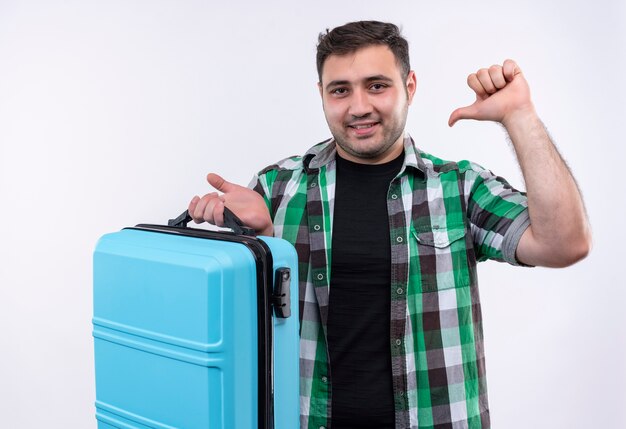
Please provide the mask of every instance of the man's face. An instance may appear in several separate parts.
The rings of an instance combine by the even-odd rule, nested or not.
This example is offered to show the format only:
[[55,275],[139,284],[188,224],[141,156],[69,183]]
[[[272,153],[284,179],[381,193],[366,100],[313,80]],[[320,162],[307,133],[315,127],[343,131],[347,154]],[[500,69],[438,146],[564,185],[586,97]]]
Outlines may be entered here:
[[339,155],[354,162],[376,164],[389,161],[400,155],[403,149],[403,137],[408,109],[416,88],[415,74],[411,71],[406,78],[401,75],[401,71],[391,50],[386,45],[374,45],[362,48],[353,53],[342,55],[332,55],[327,58],[322,68],[322,80],[319,84],[325,116],[331,132],[336,141]]

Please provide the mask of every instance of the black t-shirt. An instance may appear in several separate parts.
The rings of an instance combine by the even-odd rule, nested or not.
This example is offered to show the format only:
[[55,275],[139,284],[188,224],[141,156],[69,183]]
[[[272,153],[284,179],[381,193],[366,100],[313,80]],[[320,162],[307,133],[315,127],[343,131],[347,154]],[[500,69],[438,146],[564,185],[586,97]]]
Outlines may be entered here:
[[331,276],[327,329],[332,389],[332,428],[394,428],[394,402],[392,380],[390,342],[390,308],[391,294],[390,283],[391,269],[390,238],[387,207],[387,196],[390,183],[400,170],[403,160],[403,155],[388,163],[377,165],[358,164],[337,157],[335,201],[333,226]]

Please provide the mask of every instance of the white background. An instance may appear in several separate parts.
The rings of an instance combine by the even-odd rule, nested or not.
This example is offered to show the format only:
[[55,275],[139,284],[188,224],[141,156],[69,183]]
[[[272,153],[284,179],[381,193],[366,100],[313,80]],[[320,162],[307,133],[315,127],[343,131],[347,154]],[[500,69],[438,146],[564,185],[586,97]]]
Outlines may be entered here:
[[319,31],[358,19],[390,20],[404,27],[419,85],[407,127],[422,149],[448,159],[472,159],[523,188],[520,171],[499,125],[462,121],[450,130],[446,124],[450,111],[473,100],[465,82],[467,74],[510,57],[518,61],[530,83],[536,107],[583,190],[594,233],[594,250],[586,260],[566,270],[520,269],[489,261],[480,267],[490,402],[494,428],[626,428],[626,365],[624,251],[624,132],[626,89],[626,3],[622,1],[454,1],[440,2],[404,1],[226,2],[156,1],[0,1],[0,428],[95,428],[93,371],[91,256],[99,235],[142,222],[162,223],[181,212],[194,194],[208,192],[204,174],[216,170],[232,181],[247,184],[253,172],[285,156],[299,154],[328,135],[316,86],[314,51]]

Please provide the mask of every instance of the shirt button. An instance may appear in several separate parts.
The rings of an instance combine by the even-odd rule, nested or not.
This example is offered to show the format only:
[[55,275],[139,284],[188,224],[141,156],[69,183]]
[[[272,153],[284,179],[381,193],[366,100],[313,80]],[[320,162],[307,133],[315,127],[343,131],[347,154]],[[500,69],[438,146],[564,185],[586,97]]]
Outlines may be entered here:
[[317,279],[319,280],[323,280],[324,276],[324,275],[320,273],[320,274],[317,275]]
[[319,231],[321,229],[320,225],[314,225],[314,229],[315,231]]
[[316,187],[316,183],[314,182],[312,182],[310,186],[312,188]]
[[402,288],[398,288],[397,290],[397,294],[400,295],[403,293],[403,289]]
[[328,381],[327,377],[326,376],[322,376],[321,379],[321,380],[323,383],[327,383]]
[[402,344],[402,340],[400,339],[396,339],[395,342],[396,345],[399,346]]
[[394,201],[395,200],[398,198],[397,194],[392,194],[391,197]]
[[326,427],[324,426],[320,426],[320,428],[318,429],[326,429]]
[[400,391],[399,394],[401,397],[404,396],[404,391]]
[[402,243],[403,241],[403,237],[400,236],[396,238],[396,240],[398,243]]

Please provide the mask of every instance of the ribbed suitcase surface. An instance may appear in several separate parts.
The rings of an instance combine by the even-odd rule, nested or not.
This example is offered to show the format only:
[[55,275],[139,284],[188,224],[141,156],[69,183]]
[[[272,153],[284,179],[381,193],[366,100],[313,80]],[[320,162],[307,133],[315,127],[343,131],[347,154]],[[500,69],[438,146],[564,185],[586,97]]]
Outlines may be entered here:
[[[241,238],[232,234],[182,228],[144,228],[127,229],[103,236],[98,242],[94,256],[94,334],[96,374],[96,416],[99,428],[262,428],[291,429],[299,427],[297,258],[293,246],[283,240],[271,238]],[[278,268],[290,290],[290,317],[282,319],[274,317],[270,303]]]

